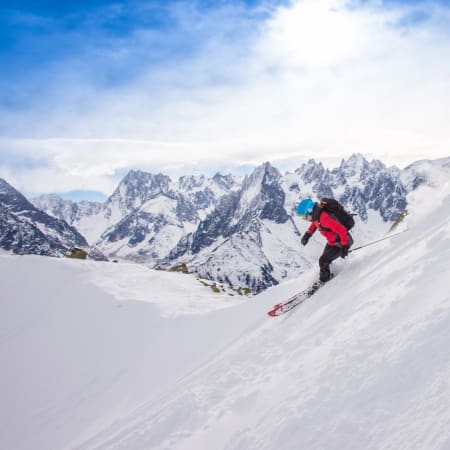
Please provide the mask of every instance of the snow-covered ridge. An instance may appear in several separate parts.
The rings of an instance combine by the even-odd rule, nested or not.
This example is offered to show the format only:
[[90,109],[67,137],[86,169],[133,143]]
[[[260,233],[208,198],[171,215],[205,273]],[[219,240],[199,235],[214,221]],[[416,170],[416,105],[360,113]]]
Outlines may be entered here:
[[86,240],[78,231],[63,220],[54,217],[37,208],[15,189],[0,177],[0,248],[20,254],[36,254],[50,256],[61,256],[69,249],[73,247],[88,247]]
[[315,267],[248,300],[213,293],[187,275],[149,270],[138,264],[80,262],[61,259],[0,254],[0,272],[2,287],[0,326],[0,357],[5,366],[0,385],[0,447],[21,450],[76,449],[177,450],[213,449],[217,450],[368,449],[448,450],[450,442],[450,363],[448,349],[450,338],[450,296],[448,290],[450,247],[450,187],[448,179],[433,180],[408,194],[408,215],[399,230],[409,230],[395,237],[351,254],[334,266],[337,276],[305,304],[283,317],[269,318],[265,312],[275,303],[306,287],[318,275]]

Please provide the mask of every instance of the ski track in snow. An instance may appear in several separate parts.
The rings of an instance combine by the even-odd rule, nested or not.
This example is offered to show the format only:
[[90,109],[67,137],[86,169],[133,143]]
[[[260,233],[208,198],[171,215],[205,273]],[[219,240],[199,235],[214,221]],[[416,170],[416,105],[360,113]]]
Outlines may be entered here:
[[318,274],[315,266],[300,279],[287,281],[249,300],[214,295],[190,276],[155,272],[136,265],[80,262],[0,255],[3,290],[7,297],[1,304],[4,314],[0,319],[0,355],[7,369],[3,374],[0,440],[0,448],[33,449],[221,450],[364,449],[450,450],[450,297],[447,280],[450,275],[450,189],[447,181],[432,189],[420,189],[411,196],[410,216],[406,220],[407,232],[357,252],[333,264],[337,276],[300,307],[281,317],[271,318],[265,314],[271,306],[307,286]]

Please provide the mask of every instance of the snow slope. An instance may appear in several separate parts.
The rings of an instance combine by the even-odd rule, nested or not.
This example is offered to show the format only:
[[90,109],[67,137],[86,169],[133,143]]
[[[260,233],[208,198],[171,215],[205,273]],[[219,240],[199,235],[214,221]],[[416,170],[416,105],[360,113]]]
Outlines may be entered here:
[[447,281],[450,276],[450,190],[448,173],[436,175],[435,187],[421,187],[409,197],[410,214],[401,226],[408,232],[354,253],[334,266],[339,275],[302,306],[279,319],[266,316],[269,306],[306,286],[318,275],[316,266],[299,280],[290,280],[250,299],[214,293],[190,276],[153,271],[131,264],[98,263],[0,254],[1,299],[0,332],[0,357],[3,365],[0,387],[0,449],[152,449],[188,450],[397,449],[450,449],[450,295]]

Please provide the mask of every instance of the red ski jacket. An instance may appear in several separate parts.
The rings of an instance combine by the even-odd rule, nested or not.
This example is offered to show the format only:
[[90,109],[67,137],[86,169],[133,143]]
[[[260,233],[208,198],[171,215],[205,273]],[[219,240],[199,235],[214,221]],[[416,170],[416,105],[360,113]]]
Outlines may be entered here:
[[313,221],[308,229],[308,233],[312,235],[319,228],[320,233],[326,238],[329,246],[335,246],[339,242],[343,246],[347,246],[349,243],[348,233],[346,228],[339,222],[333,218],[324,211],[322,211],[318,219],[314,220]]

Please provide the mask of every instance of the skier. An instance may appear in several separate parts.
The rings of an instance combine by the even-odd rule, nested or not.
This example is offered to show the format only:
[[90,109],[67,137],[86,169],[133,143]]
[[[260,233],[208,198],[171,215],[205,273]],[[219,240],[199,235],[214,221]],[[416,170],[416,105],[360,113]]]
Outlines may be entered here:
[[332,276],[330,269],[330,264],[339,257],[345,258],[348,255],[349,249],[353,243],[353,240],[347,229],[337,220],[320,207],[321,206],[310,198],[305,198],[299,204],[297,208],[297,213],[301,218],[312,222],[308,229],[302,237],[301,241],[302,245],[306,245],[317,228],[323,236],[327,239],[327,243],[319,260],[320,272],[320,282],[324,283],[330,280]]

